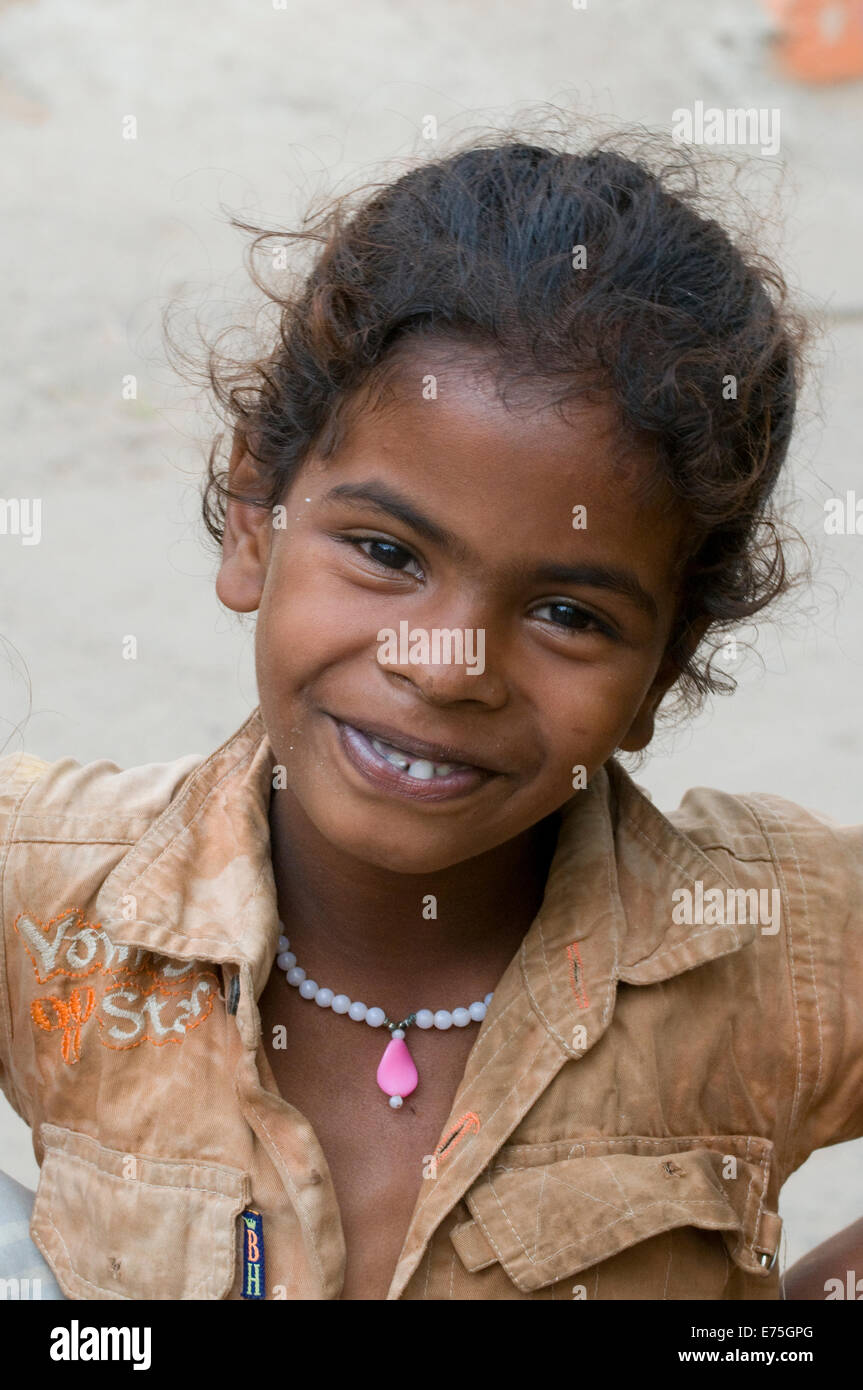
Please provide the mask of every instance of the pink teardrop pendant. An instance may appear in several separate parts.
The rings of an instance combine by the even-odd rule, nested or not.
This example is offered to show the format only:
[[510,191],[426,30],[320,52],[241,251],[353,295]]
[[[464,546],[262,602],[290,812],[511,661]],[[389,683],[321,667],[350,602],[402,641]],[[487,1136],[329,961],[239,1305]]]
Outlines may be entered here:
[[394,1108],[400,1107],[402,1099],[414,1091],[418,1083],[418,1074],[412,1057],[405,1041],[399,1038],[393,1038],[386,1047],[377,1071],[377,1082],[380,1088],[391,1097],[390,1105]]

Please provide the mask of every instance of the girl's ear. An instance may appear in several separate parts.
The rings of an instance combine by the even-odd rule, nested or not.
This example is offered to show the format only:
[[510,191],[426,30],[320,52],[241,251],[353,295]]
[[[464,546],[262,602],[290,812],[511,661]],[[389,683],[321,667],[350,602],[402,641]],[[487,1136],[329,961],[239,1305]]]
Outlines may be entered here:
[[679,676],[683,665],[690,659],[706,633],[712,621],[708,615],[691,624],[686,640],[673,657],[667,652],[661,663],[655,678],[624,739],[617,745],[624,752],[638,752],[647,747],[653,737],[656,713],[662,700]]
[[669,668],[662,674],[658,673],[624,738],[619,741],[618,748],[626,752],[638,752],[647,747],[654,735],[656,712],[662,699],[679,674],[679,668],[675,665],[672,670],[669,663]]
[[[216,583],[216,592],[222,603],[235,612],[250,612],[258,609],[263,591],[272,540],[272,513],[268,507],[239,501],[232,497],[227,500],[222,548],[222,560]],[[239,430],[235,430],[229,464],[228,485],[232,492],[251,498],[264,499],[265,493],[257,467],[248,451],[246,438]]]

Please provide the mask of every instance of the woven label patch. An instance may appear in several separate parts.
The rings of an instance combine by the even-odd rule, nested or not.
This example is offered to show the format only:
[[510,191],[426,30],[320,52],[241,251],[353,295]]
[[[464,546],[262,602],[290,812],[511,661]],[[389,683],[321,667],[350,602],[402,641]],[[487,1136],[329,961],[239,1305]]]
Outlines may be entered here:
[[243,1226],[243,1272],[241,1296],[245,1299],[265,1299],[265,1270],[262,1214],[258,1210],[249,1208],[242,1212]]

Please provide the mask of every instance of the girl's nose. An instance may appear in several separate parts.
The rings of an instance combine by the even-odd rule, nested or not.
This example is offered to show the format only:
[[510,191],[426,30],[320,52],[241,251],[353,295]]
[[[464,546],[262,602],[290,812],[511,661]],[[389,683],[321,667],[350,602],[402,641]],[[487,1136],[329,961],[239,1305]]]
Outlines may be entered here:
[[377,636],[377,661],[383,670],[400,679],[409,681],[426,700],[435,703],[478,702],[499,708],[507,699],[507,685],[501,660],[502,653],[486,627],[424,627],[402,619],[395,628],[381,629]]

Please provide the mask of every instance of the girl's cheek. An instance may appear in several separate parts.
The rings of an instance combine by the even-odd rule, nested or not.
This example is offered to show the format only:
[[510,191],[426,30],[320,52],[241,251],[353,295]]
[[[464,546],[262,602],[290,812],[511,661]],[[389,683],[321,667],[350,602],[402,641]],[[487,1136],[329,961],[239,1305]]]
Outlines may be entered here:
[[560,684],[534,695],[534,707],[547,712],[544,722],[544,743],[562,769],[586,766],[589,776],[613,753],[634,719],[640,700],[641,680],[611,680],[600,669],[574,665],[563,699]]
[[363,625],[344,598],[330,588],[310,585],[307,577],[298,576],[296,585],[288,584],[273,597],[259,619],[257,641],[259,674],[267,681],[288,688],[301,686],[327,670],[368,651],[374,646],[375,634],[367,622]]

